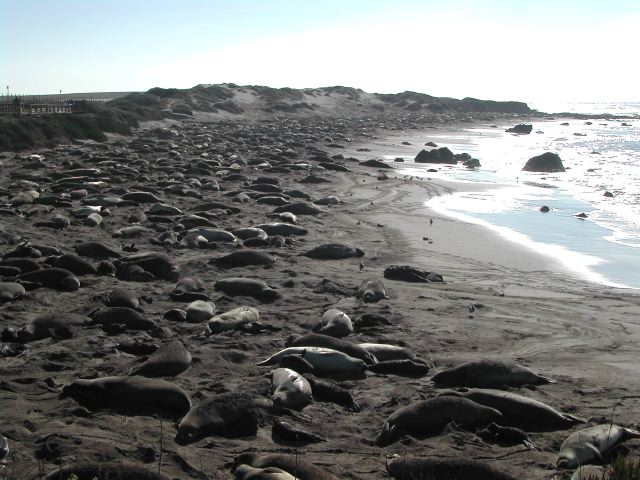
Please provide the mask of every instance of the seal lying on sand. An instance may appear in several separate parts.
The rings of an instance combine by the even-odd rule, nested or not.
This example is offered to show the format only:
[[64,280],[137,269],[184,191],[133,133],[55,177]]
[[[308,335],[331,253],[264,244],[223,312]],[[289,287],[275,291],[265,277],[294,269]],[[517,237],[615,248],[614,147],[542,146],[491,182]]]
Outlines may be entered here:
[[57,290],[70,292],[77,291],[81,285],[79,279],[70,271],[60,268],[49,268],[22,274],[15,278],[17,281],[22,283],[25,288],[29,289],[41,287],[45,287]]
[[358,345],[353,344],[346,340],[336,338],[318,333],[312,333],[303,335],[292,335],[286,340],[285,347],[300,347],[311,346],[327,348],[342,352],[354,358],[360,359],[369,365],[377,362],[377,358],[365,349]]
[[141,466],[132,464],[117,462],[83,462],[79,463],[74,463],[61,467],[57,467],[43,479],[46,480],[108,480],[112,479],[127,480],[170,480],[172,478],[156,470],[148,470]]
[[326,348],[318,347],[289,347],[273,355],[262,362],[255,364],[258,366],[268,366],[277,364],[284,357],[290,355],[297,355],[301,356],[312,365],[316,374],[321,375],[350,374],[354,375],[363,373],[366,369],[366,365],[364,361],[357,359],[338,351]]
[[405,433],[422,435],[440,431],[451,421],[470,427],[483,427],[502,418],[501,413],[493,408],[486,407],[464,398],[443,396],[416,402],[400,408],[390,415],[384,423],[376,440],[377,445],[386,446],[396,441]]
[[246,306],[242,306],[215,316],[207,323],[207,327],[205,333],[208,335],[220,333],[226,331],[241,329],[249,324],[254,323],[259,321],[259,312],[257,308]]
[[415,362],[427,364],[425,360],[417,356],[412,352],[406,348],[388,344],[370,343],[362,343],[357,345],[376,357],[378,361],[406,360],[411,360]]
[[288,368],[277,368],[271,372],[271,398],[274,404],[289,408],[301,408],[309,404],[312,400],[312,391],[309,382],[300,374]]
[[462,479],[485,480],[516,480],[514,477],[498,470],[487,464],[475,460],[456,458],[418,458],[395,455],[394,458],[387,462],[386,468],[389,474],[397,480],[438,479]]
[[235,471],[235,476],[236,480],[295,480],[297,478],[281,469],[275,467],[259,468],[252,467],[244,464],[237,467]]
[[174,340],[170,342],[160,346],[144,363],[132,369],[129,375],[141,375],[147,377],[166,377],[175,376],[186,370],[191,365],[192,356],[182,343],[178,340]]
[[276,260],[274,256],[266,252],[248,249],[241,249],[226,255],[213,259],[208,262],[222,268],[231,268],[248,266],[252,265],[267,266],[273,265]]
[[215,283],[215,291],[221,291],[230,296],[247,296],[255,298],[263,303],[269,303],[274,301],[280,296],[278,292],[272,288],[264,281],[253,279],[237,277],[233,277],[219,280]]
[[87,325],[90,321],[89,317],[70,313],[54,312],[37,316],[30,324],[17,333],[18,337],[21,342],[28,342],[35,341],[47,338],[68,338],[72,336],[72,327]]
[[89,315],[94,324],[99,324],[105,327],[109,327],[113,325],[120,324],[125,325],[127,329],[138,330],[150,330],[158,327],[154,321],[146,318],[141,312],[124,307],[107,307],[96,310]]
[[324,244],[311,249],[303,255],[313,259],[332,260],[345,259],[355,257],[361,257],[365,255],[365,252],[361,249],[342,244],[334,243]]
[[481,360],[464,363],[458,366],[443,370],[432,377],[433,382],[441,385],[461,387],[496,388],[507,387],[518,387],[529,384],[534,385],[546,384],[555,382],[545,377],[538,375],[528,368],[510,361],[488,360]]
[[234,459],[234,464],[238,466],[243,464],[258,468],[277,467],[293,475],[300,480],[338,480],[337,478],[322,468],[315,465],[309,462],[298,458],[292,455],[250,453],[244,453]]
[[328,310],[323,314],[322,321],[313,328],[313,331],[321,334],[339,338],[349,336],[353,331],[353,325],[348,315],[339,309],[332,308]]
[[176,438],[176,442],[182,445],[190,444],[200,439],[211,435],[232,436],[240,434],[255,434],[257,430],[257,419],[255,413],[255,409],[262,409],[269,410],[273,408],[273,402],[265,398],[239,392],[223,393],[192,408],[179,423]]
[[160,414],[168,418],[177,418],[186,414],[191,407],[191,402],[187,393],[175,384],[159,379],[153,379],[137,376],[118,376],[93,379],[78,379],[63,388],[62,397],[71,397],[88,408],[93,409],[109,408],[127,414],[151,416]]
[[620,443],[632,438],[640,438],[640,432],[616,425],[612,424],[605,424],[591,427],[576,431],[566,438],[562,444],[558,455],[557,464],[557,468],[573,468],[596,461],[603,461],[602,457],[612,448]]
[[363,280],[356,293],[356,297],[367,303],[372,303],[377,302],[382,299],[387,298],[385,288],[381,281],[374,279]]
[[78,255],[99,260],[104,260],[112,258],[119,258],[123,255],[114,247],[112,247],[101,242],[93,241],[83,242],[76,246],[76,251]]
[[287,423],[280,420],[275,420],[272,429],[272,436],[285,441],[300,443],[314,443],[327,441],[327,439],[318,435]]
[[474,389],[463,392],[454,391],[444,392],[443,395],[464,397],[486,406],[499,410],[503,414],[505,422],[512,425],[525,426],[529,429],[534,428],[540,428],[545,429],[553,427],[566,428],[585,421],[571,415],[560,412],[542,402],[515,393],[498,390],[484,389]]
[[26,290],[21,284],[14,282],[0,282],[0,304],[10,301],[16,300],[22,298],[26,294]]
[[113,263],[118,267],[124,264],[131,266],[136,266],[147,272],[151,273],[155,278],[173,281],[177,281],[179,276],[179,269],[172,259],[166,254],[155,252],[150,252],[146,253],[141,253],[118,259]]

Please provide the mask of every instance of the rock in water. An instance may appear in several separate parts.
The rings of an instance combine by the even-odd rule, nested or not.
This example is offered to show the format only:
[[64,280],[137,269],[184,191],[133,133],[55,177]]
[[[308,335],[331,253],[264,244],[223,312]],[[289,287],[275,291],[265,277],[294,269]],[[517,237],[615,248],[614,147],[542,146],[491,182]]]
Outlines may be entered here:
[[559,156],[559,155],[549,152],[544,153],[544,154],[530,158],[522,169],[523,171],[552,173],[557,172],[565,172],[565,169]]
[[421,150],[415,158],[413,162],[420,163],[452,164],[454,166],[457,162],[453,153],[446,147],[440,148],[428,151],[429,150]]
[[505,130],[505,131],[510,133],[525,134],[529,134],[533,131],[533,126],[529,124],[519,124],[511,128]]

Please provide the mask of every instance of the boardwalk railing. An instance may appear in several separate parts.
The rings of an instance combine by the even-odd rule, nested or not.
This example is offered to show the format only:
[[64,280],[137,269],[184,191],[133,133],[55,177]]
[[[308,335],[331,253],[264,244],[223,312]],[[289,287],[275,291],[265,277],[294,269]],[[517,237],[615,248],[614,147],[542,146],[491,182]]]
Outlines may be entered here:
[[87,111],[87,107],[89,103],[104,103],[112,100],[108,98],[67,98],[61,95],[14,95],[8,96],[4,95],[0,97],[0,114],[24,115],[39,114],[81,113]]

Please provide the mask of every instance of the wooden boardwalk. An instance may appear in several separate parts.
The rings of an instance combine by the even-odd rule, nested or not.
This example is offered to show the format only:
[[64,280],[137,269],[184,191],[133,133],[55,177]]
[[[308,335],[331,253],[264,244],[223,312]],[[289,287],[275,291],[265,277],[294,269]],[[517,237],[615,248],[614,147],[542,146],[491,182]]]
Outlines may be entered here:
[[87,111],[89,103],[105,103],[111,100],[110,98],[82,98],[78,99],[70,98],[65,98],[61,95],[14,95],[8,96],[4,95],[0,100],[0,115],[23,115],[48,114],[83,113]]

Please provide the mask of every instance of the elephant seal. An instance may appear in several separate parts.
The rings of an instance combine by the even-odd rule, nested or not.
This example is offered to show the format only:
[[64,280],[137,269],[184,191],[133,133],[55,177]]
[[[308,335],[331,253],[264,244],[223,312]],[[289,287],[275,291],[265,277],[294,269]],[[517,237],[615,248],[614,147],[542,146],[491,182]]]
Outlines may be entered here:
[[[313,395],[315,400],[332,402],[344,407],[347,410],[353,412],[359,412],[361,409],[360,405],[355,401],[350,391],[331,381],[318,379],[311,375],[307,374],[305,377],[311,386]],[[287,356],[283,360],[293,358],[300,358],[298,357]]]
[[304,253],[304,256],[314,259],[331,260],[345,259],[355,257],[361,257],[365,255],[365,252],[361,249],[342,244],[334,243],[329,243],[318,246]]
[[186,308],[186,321],[192,323],[200,323],[208,320],[214,315],[215,309],[215,305],[213,302],[209,302],[201,300],[195,300],[189,304]]
[[121,238],[125,239],[136,238],[151,232],[148,228],[140,225],[134,225],[132,226],[124,227],[117,230],[111,235],[115,238]]
[[529,384],[534,385],[546,384],[555,382],[545,377],[538,375],[528,368],[510,361],[488,360],[481,360],[464,363],[458,366],[443,370],[432,377],[432,381],[437,384],[455,387],[466,387],[489,388],[518,387]]
[[429,371],[429,367],[424,363],[416,362],[406,359],[401,360],[392,360],[382,361],[372,365],[369,365],[369,371],[380,374],[389,374],[415,376],[425,376]]
[[402,281],[414,283],[444,282],[442,276],[435,273],[421,270],[411,266],[406,265],[402,266],[394,265],[386,268],[383,273],[384,278],[391,280]]
[[281,358],[279,362],[279,366],[283,368],[288,368],[297,372],[301,374],[311,374],[315,373],[314,367],[305,359],[298,355],[286,355]]
[[122,256],[120,252],[114,248],[101,242],[93,241],[89,241],[87,242],[83,242],[76,246],[76,253],[81,256],[86,257],[93,258],[97,260],[105,260],[113,258],[119,258]]
[[285,441],[300,443],[315,443],[327,441],[327,439],[321,436],[294,426],[286,422],[277,419],[272,426],[272,436]]
[[158,327],[155,321],[145,318],[141,312],[124,307],[104,307],[93,312],[89,315],[93,323],[102,325],[104,327],[110,327],[117,324],[124,324],[128,329],[135,330],[150,330]]
[[486,480],[516,480],[516,478],[506,473],[502,472],[487,464],[476,460],[459,458],[450,458],[410,457],[395,455],[386,465],[388,473],[397,480],[436,479],[463,479]]
[[0,304],[22,298],[26,294],[26,290],[21,284],[14,282],[0,282]]
[[19,340],[24,343],[49,338],[69,338],[72,334],[72,328],[87,325],[90,321],[89,317],[70,313],[54,312],[40,315],[33,319],[30,324],[17,333]]
[[185,416],[179,424],[175,441],[182,445],[187,445],[207,436],[215,435],[230,436],[241,434],[255,434],[257,430],[257,419],[255,415],[255,410],[260,409],[268,410],[273,408],[273,401],[253,395],[237,392],[226,392],[218,395],[192,408]]
[[640,432],[616,425],[612,424],[605,424],[586,428],[577,431],[568,436],[562,444],[558,455],[557,462],[557,468],[574,468],[581,465],[588,464],[594,461],[602,461],[602,457],[609,450],[620,443],[632,438],[640,438]]
[[238,238],[244,241],[245,240],[256,238],[266,240],[268,234],[262,229],[258,227],[244,227],[246,228],[241,228],[233,230],[230,232]]
[[585,421],[571,415],[560,412],[542,402],[514,393],[506,391],[486,389],[474,389],[461,392],[455,391],[445,392],[441,395],[464,397],[483,405],[499,410],[503,415],[504,421],[511,425],[523,426],[529,428],[547,429],[555,427],[566,428]]
[[279,368],[271,371],[271,398],[274,404],[289,408],[302,408],[307,405],[312,401],[312,391],[309,382],[300,374],[290,369],[284,368]]
[[313,204],[308,202],[300,201],[277,207],[272,211],[275,213],[290,212],[296,215],[317,215],[324,211],[317,206]]
[[339,338],[345,337],[353,333],[353,325],[348,315],[339,309],[332,308],[328,310],[323,314],[322,321],[313,328],[313,331],[321,334]]
[[610,471],[607,467],[591,465],[587,465],[585,466],[580,466],[577,470],[576,469],[569,480],[591,480],[610,479]]
[[80,288],[81,284],[78,278],[71,272],[65,269],[59,268],[48,268],[18,275],[15,279],[21,283],[28,282],[23,284],[27,289],[42,287],[45,287],[61,291],[71,292],[76,291]]
[[188,301],[201,300],[205,301],[209,299],[208,295],[205,292],[206,285],[202,279],[198,277],[184,277],[177,282],[170,295],[171,299],[175,301]]
[[177,418],[186,414],[191,407],[191,401],[186,392],[179,386],[161,379],[153,379],[140,376],[116,376],[91,379],[78,379],[62,388],[62,397],[70,397],[92,410],[96,409],[109,408],[127,414],[150,416],[159,414],[169,418]]
[[256,365],[259,366],[268,366],[277,364],[281,358],[290,355],[299,355],[306,360],[313,366],[315,373],[322,376],[346,374],[351,375],[362,375],[366,368],[365,362],[335,350],[321,347],[288,347]]
[[162,345],[142,364],[133,368],[128,375],[139,375],[147,377],[171,377],[176,376],[186,370],[190,366],[192,358],[191,354],[179,340],[175,340]]
[[107,480],[113,479],[124,480],[170,480],[173,478],[155,469],[150,470],[138,465],[118,462],[79,462],[61,467],[57,467],[50,473],[44,477],[44,480]]
[[308,229],[289,223],[269,223],[265,224],[262,224],[257,227],[263,230],[269,236],[279,235],[284,237],[295,236],[303,236],[308,233]]
[[388,344],[368,343],[360,343],[358,346],[375,356],[378,361],[409,360],[420,363],[426,363],[425,360],[417,356],[412,352],[406,348]]
[[114,263],[117,267],[122,264],[139,267],[146,272],[150,273],[156,278],[171,281],[177,281],[179,277],[179,269],[172,259],[166,254],[155,252],[149,252],[145,253],[141,253],[117,259]]
[[210,335],[232,330],[236,330],[251,323],[258,322],[260,317],[258,309],[247,306],[241,306],[213,317],[207,324],[206,331],[205,330],[206,335]]
[[276,257],[266,252],[248,249],[241,249],[226,255],[211,260],[207,263],[223,268],[232,268],[256,265],[257,266],[271,266],[276,261]]
[[201,227],[188,230],[181,239],[179,246],[187,248],[193,248],[196,246],[194,242],[199,237],[203,237],[208,242],[236,243],[238,241],[237,237],[228,231],[209,227]]
[[234,463],[236,466],[244,464],[258,468],[277,467],[293,475],[300,480],[338,480],[337,478],[322,468],[304,460],[299,459],[292,455],[272,454],[262,454],[255,452],[250,453],[244,453],[234,459]]
[[52,256],[47,258],[44,263],[53,267],[62,268],[67,270],[78,276],[92,274],[97,274],[97,270],[95,266],[90,263],[79,256],[74,254],[64,254],[59,256]]
[[362,359],[368,365],[376,364],[378,360],[377,357],[360,346],[351,343],[347,341],[330,336],[318,333],[313,333],[304,335],[292,335],[287,339],[285,347],[300,347],[311,346],[328,348],[342,352],[354,358]]
[[265,282],[260,280],[238,277],[222,279],[216,282],[214,287],[216,291],[221,291],[227,295],[232,296],[247,296],[255,298],[263,303],[271,303],[280,297],[279,293],[271,287]]
[[160,347],[156,344],[151,342],[138,340],[134,340],[126,339],[118,343],[115,348],[123,352],[134,355],[150,355],[156,351]]
[[248,465],[238,465],[235,471],[235,476],[236,480],[296,480],[296,477],[281,469],[275,467],[259,468],[252,467]]
[[506,427],[500,426],[494,423],[491,423],[484,429],[478,432],[477,435],[484,440],[504,446],[512,446],[522,444],[529,450],[535,450],[536,446],[531,441],[527,433],[519,428],[511,427]]
[[367,279],[362,282],[358,289],[356,293],[356,297],[367,303],[374,303],[380,300],[387,298],[385,288],[381,281],[374,279]]
[[134,191],[125,193],[120,197],[124,200],[129,200],[141,204],[152,203],[156,204],[162,202],[155,195],[149,192],[139,191]]
[[133,309],[139,309],[140,305],[140,299],[132,292],[124,288],[120,287],[115,287],[107,296],[105,300],[105,305],[108,307],[121,307]]
[[4,258],[0,262],[0,266],[9,267],[14,267],[19,269],[18,274],[31,272],[41,270],[43,269],[42,265],[36,261],[30,258],[22,258],[10,257],[8,258]]
[[376,440],[377,445],[385,446],[395,442],[403,435],[407,433],[421,435],[432,433],[442,429],[452,421],[470,427],[483,427],[502,418],[502,414],[497,410],[476,403],[470,400],[459,397],[449,397],[443,396],[415,402],[400,408],[390,415],[384,423]]

